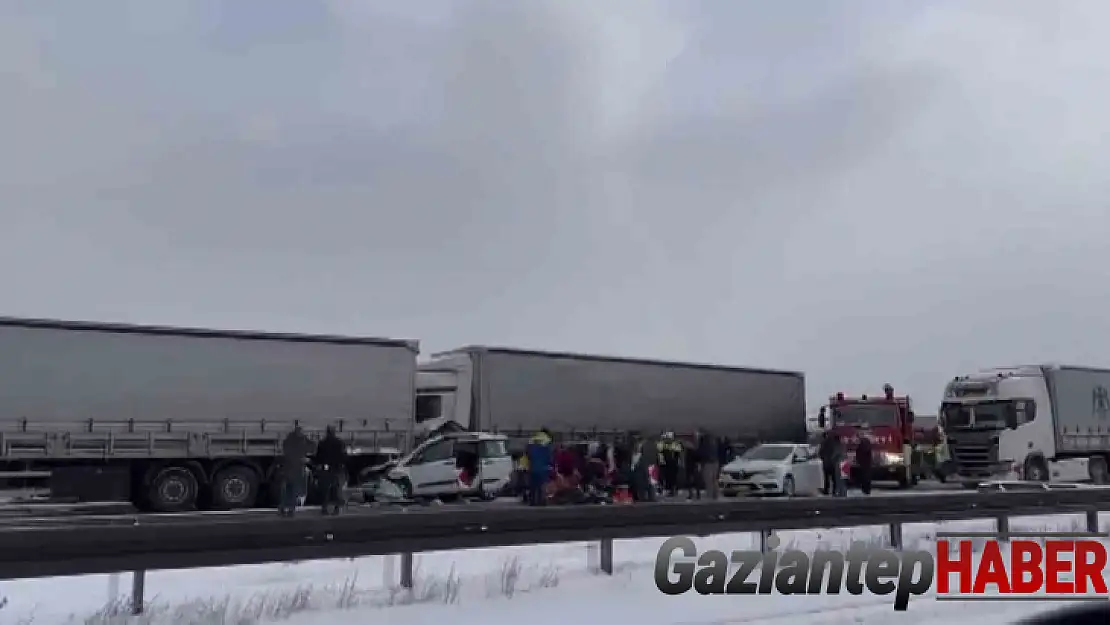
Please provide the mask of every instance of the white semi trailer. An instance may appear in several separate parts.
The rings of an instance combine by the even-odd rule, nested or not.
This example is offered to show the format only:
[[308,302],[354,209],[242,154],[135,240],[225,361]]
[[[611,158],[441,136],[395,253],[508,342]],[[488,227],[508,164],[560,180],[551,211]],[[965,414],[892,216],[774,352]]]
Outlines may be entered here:
[[444,429],[501,432],[517,443],[543,426],[557,434],[602,437],[635,431],[655,435],[668,430],[680,437],[692,435],[697,428],[704,428],[737,443],[752,444],[763,441],[803,443],[806,439],[805,379],[800,372],[662,361],[481,346],[470,346],[439,354],[419,367],[417,382],[416,417],[418,432],[428,433]]
[[1110,451],[1110,369],[1053,365],[1033,365],[990,369],[953,378],[946,386],[940,414],[958,479],[969,487],[986,480],[1021,479],[1036,481],[1091,481],[1100,485],[1108,482],[1108,455]]
[[9,318],[0,318],[0,480],[48,479],[50,489],[56,497],[98,501],[127,500],[146,510],[172,512],[202,508],[223,509],[248,508],[272,502],[277,491],[283,437],[298,423],[311,438],[319,437],[329,424],[349,447],[348,474],[351,478],[407,449],[412,433],[418,342],[405,340],[176,328]]

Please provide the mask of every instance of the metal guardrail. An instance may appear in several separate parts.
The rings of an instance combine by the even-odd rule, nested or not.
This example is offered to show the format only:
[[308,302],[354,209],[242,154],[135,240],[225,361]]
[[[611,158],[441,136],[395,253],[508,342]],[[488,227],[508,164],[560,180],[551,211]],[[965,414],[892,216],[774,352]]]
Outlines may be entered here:
[[736,501],[541,508],[485,506],[459,509],[432,509],[359,512],[337,517],[306,516],[289,519],[235,514],[190,516],[156,515],[117,516],[111,525],[59,520],[44,524],[10,522],[0,525],[0,579],[134,571],[134,611],[141,611],[146,570],[179,569],[378,555],[401,554],[400,585],[412,588],[414,552],[580,541],[600,541],[600,570],[613,573],[613,540],[665,536],[757,532],[764,543],[773,531],[888,524],[892,546],[901,548],[902,524],[967,519],[996,518],[1000,531],[1007,532],[1009,516],[1084,513],[1090,530],[1098,530],[1098,511],[1110,510],[1110,488],[1052,488],[1020,492],[942,493],[910,497],[868,498],[811,498],[774,501]]

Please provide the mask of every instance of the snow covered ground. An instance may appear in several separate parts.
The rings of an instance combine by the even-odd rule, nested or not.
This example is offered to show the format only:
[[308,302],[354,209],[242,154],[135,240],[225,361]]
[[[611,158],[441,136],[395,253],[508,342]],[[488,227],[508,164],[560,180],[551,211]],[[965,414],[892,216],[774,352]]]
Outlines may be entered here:
[[[652,565],[662,538],[618,542],[615,547],[616,574],[610,578],[589,573],[587,547],[584,543],[433,553],[417,556],[416,588],[411,594],[396,588],[396,558],[376,558],[149,573],[146,582],[148,612],[135,620],[126,614],[126,595],[130,592],[131,576],[93,576],[0,582],[1,623],[21,625],[212,625],[282,623],[289,625],[358,625],[388,620],[392,625],[525,622],[531,625],[565,625],[568,618],[656,625],[725,625],[762,622],[842,624],[973,622],[979,625],[1005,624],[1026,615],[1060,607],[1059,603],[949,603],[922,596],[911,600],[908,612],[894,613],[891,597],[841,595],[817,597],[661,595],[652,581]],[[884,542],[884,528],[867,527],[835,530],[780,532],[784,548],[847,548],[853,541]],[[936,531],[990,531],[993,520],[905,526],[906,547],[931,548]],[[1080,516],[1017,518],[1010,523],[1013,531],[1083,529]],[[696,539],[699,547],[729,550],[756,547],[753,535],[737,534]]]

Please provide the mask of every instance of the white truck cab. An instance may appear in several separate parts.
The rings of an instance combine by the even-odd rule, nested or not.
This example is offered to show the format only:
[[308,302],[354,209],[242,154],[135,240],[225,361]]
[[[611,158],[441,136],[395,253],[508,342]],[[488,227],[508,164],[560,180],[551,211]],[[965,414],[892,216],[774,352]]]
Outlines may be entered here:
[[449,353],[434,357],[431,361],[418,364],[416,383],[416,403],[415,434],[419,439],[436,433],[473,429],[470,412],[473,371],[473,363],[469,355],[464,353]]
[[483,432],[455,432],[433,437],[420,445],[387,472],[386,478],[398,487],[401,497],[406,499],[474,496],[485,499],[493,499],[509,484],[513,476],[514,464],[508,450],[507,437]]
[[1110,374],[1093,370],[1045,365],[1034,365],[988,369],[953,378],[946,387],[939,417],[947,438],[948,449],[956,469],[956,478],[967,487],[977,487],[980,483],[993,480],[1019,479],[1042,482],[1091,480],[1102,483],[1106,478],[1105,444],[1087,435],[1100,420],[1092,409],[1099,395],[1099,377],[1110,379]]

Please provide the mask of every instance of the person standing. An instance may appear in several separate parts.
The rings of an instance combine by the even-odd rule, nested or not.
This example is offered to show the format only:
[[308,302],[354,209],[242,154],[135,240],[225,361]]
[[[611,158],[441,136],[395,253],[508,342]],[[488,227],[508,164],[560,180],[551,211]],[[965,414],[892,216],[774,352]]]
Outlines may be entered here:
[[279,502],[279,515],[291,518],[295,512],[298,500],[306,489],[307,483],[306,477],[308,457],[312,450],[312,444],[298,423],[285,438],[282,447],[281,484]]
[[825,432],[819,450],[819,455],[822,462],[823,478],[823,484],[822,493],[826,495],[839,495],[842,485],[841,470],[840,466],[844,456],[842,445],[838,437],[831,432]]
[[861,490],[864,495],[869,495],[871,491],[871,487],[872,479],[871,474],[873,463],[873,450],[871,440],[866,437],[861,437],[855,452],[855,464],[858,470]]
[[681,447],[674,437],[673,433],[667,432],[662,435],[658,445],[660,470],[664,488],[670,497],[676,497],[680,471],[680,461],[682,454]]
[[698,450],[698,456],[701,462],[700,467],[700,481],[708,499],[715,500],[719,497],[719,473],[720,469],[719,458],[720,443],[716,436],[704,429],[699,432],[697,444]]
[[529,476],[529,505],[540,506],[546,504],[546,488],[551,475],[553,459],[552,438],[545,427],[534,434],[527,446],[526,453]]
[[652,466],[658,467],[659,459],[659,453],[658,442],[649,437],[644,437],[638,445],[638,456],[635,461],[633,472],[634,489],[636,501],[647,502],[652,502],[656,500],[655,487],[652,483],[650,472]]
[[343,494],[345,470],[347,458],[346,445],[337,437],[334,427],[329,425],[326,430],[326,434],[317,447],[314,459],[321,491],[322,515],[338,515],[343,503]]

